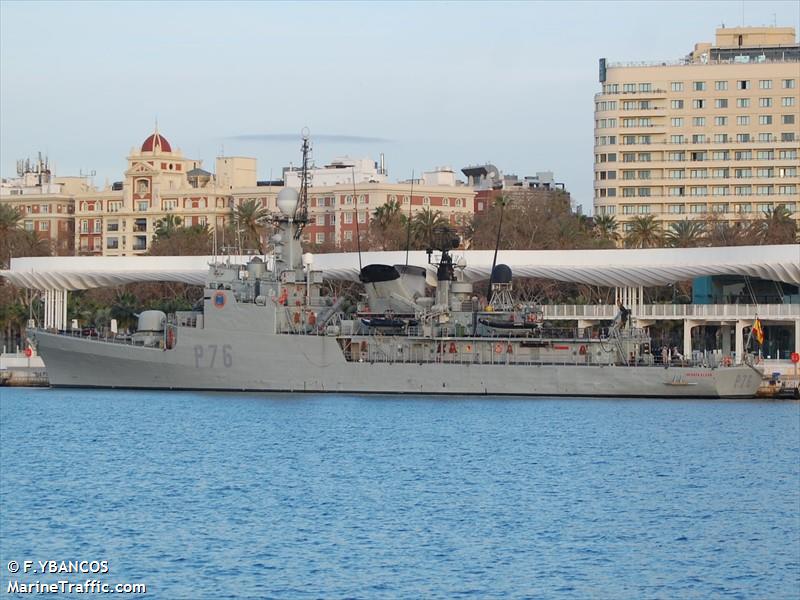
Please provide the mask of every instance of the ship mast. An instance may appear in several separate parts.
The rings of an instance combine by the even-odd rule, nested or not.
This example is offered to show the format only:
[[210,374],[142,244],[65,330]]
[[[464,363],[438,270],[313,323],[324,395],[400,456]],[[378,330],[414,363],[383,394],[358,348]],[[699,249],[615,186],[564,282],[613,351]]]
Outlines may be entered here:
[[294,236],[295,239],[300,239],[303,230],[308,220],[308,190],[311,178],[310,169],[310,156],[311,152],[310,135],[310,130],[305,126],[302,131],[302,165],[300,179],[300,185],[299,200],[294,215],[294,221],[296,225]]

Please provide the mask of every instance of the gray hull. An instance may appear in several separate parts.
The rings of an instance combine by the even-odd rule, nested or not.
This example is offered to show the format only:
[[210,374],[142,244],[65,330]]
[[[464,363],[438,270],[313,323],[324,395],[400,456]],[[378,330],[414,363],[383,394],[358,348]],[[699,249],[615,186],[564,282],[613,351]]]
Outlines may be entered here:
[[387,393],[550,396],[675,397],[749,398],[754,396],[761,382],[759,373],[747,365],[709,369],[700,367],[643,367],[580,365],[532,365],[377,362],[347,362],[335,338],[322,336],[280,335],[238,331],[215,331],[211,345],[201,330],[182,329],[175,349],[166,350],[77,338],[38,331],[35,335],[52,386],[237,391]]

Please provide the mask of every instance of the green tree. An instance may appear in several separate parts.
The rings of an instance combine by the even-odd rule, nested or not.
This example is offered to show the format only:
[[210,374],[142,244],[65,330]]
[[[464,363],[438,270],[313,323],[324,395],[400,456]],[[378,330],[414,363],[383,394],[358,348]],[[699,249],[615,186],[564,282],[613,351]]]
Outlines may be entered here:
[[757,237],[760,244],[790,244],[798,241],[798,235],[800,231],[790,212],[785,205],[781,204],[773,208],[768,209],[764,212],[762,217],[753,223],[755,237]]
[[614,244],[618,243],[621,238],[618,230],[620,226],[613,215],[604,214],[602,215],[596,215],[593,220],[593,234],[596,239],[603,241],[613,242]]
[[401,205],[395,201],[391,201],[376,208],[372,216],[369,227],[369,247],[380,250],[400,250],[405,248],[407,236],[407,217],[403,214]]
[[634,217],[630,223],[631,226],[626,235],[625,240],[626,247],[631,248],[652,248],[660,246],[662,242],[662,233],[659,224],[652,215]]
[[264,245],[262,239],[262,235],[265,223],[270,213],[255,199],[251,199],[243,202],[232,210],[232,220],[237,236],[236,242],[241,244],[242,250],[253,249],[257,249],[260,253],[264,253]]
[[181,225],[182,221],[179,216],[172,214],[167,214],[165,217],[157,221],[154,234],[156,240],[169,237],[175,233]]
[[411,222],[411,228],[414,244],[416,248],[429,248],[434,246],[436,238],[437,231],[450,225],[448,221],[440,211],[425,207],[413,216]]
[[157,232],[149,251],[150,255],[166,256],[191,255],[210,255],[213,251],[213,241],[211,233],[206,225],[195,225],[188,227],[179,227],[169,234],[159,235]]
[[22,216],[19,211],[5,204],[0,204],[0,268],[9,268],[11,257],[42,256],[47,256],[51,254],[52,250],[49,238],[39,238],[35,232],[19,228]]
[[664,235],[664,240],[667,246],[679,248],[688,248],[702,246],[706,244],[706,231],[705,224],[701,221],[685,219],[678,222],[672,223]]

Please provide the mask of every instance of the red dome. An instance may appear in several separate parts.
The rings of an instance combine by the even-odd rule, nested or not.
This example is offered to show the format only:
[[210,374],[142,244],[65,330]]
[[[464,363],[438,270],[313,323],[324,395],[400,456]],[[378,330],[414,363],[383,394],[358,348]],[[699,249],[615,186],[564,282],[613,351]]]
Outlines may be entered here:
[[172,152],[171,146],[166,138],[162,136],[156,131],[145,140],[141,148],[141,152],[152,152],[156,151],[167,152]]

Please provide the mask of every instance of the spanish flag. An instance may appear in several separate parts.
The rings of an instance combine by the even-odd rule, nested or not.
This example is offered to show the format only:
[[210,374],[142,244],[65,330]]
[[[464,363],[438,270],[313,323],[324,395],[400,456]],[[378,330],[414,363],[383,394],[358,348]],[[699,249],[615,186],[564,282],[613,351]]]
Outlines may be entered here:
[[764,344],[764,333],[759,319],[757,317],[752,327],[752,332],[760,346]]

